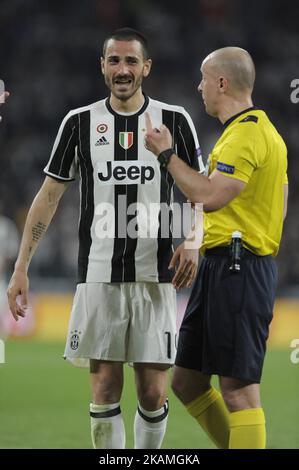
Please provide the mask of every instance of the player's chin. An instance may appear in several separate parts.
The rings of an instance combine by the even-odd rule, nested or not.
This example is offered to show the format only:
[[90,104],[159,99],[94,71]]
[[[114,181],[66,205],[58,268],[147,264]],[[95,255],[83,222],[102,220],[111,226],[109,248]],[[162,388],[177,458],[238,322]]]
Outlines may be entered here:
[[126,101],[130,99],[135,93],[136,92],[135,88],[134,90],[130,89],[132,90],[121,91],[117,90],[113,90],[113,93],[116,98],[122,101]]
[[116,98],[122,101],[127,101],[131,96],[132,95],[124,92],[115,92],[117,93],[113,93]]

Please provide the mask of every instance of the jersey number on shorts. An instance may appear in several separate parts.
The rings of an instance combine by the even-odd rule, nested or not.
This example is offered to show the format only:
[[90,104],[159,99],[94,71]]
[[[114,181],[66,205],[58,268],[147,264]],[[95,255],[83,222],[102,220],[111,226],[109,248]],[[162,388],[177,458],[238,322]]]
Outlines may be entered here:
[[166,331],[165,333],[167,342],[167,358],[171,359],[171,332]]

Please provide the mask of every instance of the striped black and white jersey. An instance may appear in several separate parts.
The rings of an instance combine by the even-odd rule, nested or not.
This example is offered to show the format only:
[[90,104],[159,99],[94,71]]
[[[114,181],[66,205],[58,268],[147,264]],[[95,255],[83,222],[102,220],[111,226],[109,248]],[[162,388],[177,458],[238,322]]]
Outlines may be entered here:
[[57,135],[49,161],[43,172],[49,176],[62,181],[72,181],[78,175],[80,179],[80,198],[78,277],[78,283],[93,282],[135,282],[139,281],[160,282],[170,282],[174,273],[167,269],[173,253],[171,231],[165,236],[163,229],[162,205],[171,209],[173,194],[173,180],[170,174],[158,164],[157,157],[144,147],[144,137],[146,132],[145,119],[145,111],[149,113],[154,127],[159,128],[162,123],[168,127],[172,134],[174,151],[189,165],[200,172],[204,170],[197,137],[192,120],[183,107],[170,105],[145,97],[145,102],[141,109],[133,114],[119,114],[112,109],[108,98],[85,107],[70,111],[63,120]]

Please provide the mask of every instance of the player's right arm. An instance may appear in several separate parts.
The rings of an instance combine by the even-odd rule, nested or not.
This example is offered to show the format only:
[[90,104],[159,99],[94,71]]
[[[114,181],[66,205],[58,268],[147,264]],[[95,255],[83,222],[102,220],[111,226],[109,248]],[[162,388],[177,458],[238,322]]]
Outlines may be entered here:
[[[46,231],[57,209],[60,200],[65,191],[68,186],[68,182],[59,181],[47,176],[40,190],[37,194],[31,206],[27,216],[21,243],[17,260],[15,264],[15,268],[8,287],[7,293],[9,306],[13,316],[17,321],[19,316],[24,317],[28,299],[28,294],[29,282],[27,274],[30,262],[39,243]],[[21,305],[17,301],[17,297],[21,295]]]

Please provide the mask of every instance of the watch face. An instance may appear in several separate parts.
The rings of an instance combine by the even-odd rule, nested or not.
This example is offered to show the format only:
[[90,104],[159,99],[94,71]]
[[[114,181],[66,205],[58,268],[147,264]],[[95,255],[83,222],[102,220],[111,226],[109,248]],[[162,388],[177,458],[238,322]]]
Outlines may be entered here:
[[165,167],[166,165],[167,167],[167,161],[168,161],[167,157],[164,152],[160,154],[160,158],[159,159],[161,166]]

